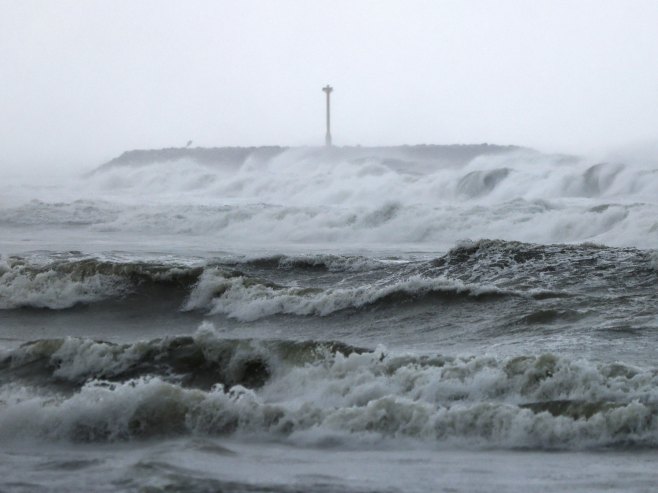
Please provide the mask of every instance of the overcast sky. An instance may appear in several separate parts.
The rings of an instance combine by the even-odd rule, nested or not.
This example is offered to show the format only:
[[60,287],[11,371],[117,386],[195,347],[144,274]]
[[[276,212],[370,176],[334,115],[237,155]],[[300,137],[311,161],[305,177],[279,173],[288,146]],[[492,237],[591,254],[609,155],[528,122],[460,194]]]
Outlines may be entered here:
[[324,84],[333,84],[333,140],[337,144],[491,143],[524,145],[550,151],[584,152],[658,138],[658,0],[435,0],[431,1],[301,0],[178,0],[0,0],[0,166],[64,163],[96,165],[128,149],[182,146],[191,138],[197,146],[322,144],[324,136]]

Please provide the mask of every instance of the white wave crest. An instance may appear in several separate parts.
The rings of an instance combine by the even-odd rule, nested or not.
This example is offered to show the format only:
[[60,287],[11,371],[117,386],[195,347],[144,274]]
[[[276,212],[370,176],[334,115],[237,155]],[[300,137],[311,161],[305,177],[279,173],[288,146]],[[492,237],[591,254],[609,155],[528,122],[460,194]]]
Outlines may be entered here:
[[342,150],[332,157],[311,149],[291,149],[266,159],[248,160],[239,165],[225,166],[190,161],[150,163],[139,166],[119,166],[99,171],[71,189],[40,190],[36,201],[33,190],[26,190],[25,203],[0,207],[0,223],[22,228],[46,226],[58,229],[70,227],[83,228],[87,234],[108,237],[167,235],[186,245],[260,247],[303,245],[396,248],[446,249],[462,239],[495,238],[535,243],[592,242],[609,245],[653,248],[658,241],[657,211],[658,171],[653,163],[597,163],[589,160],[519,151],[480,156],[467,162],[427,158],[423,160],[403,149],[370,155],[366,150]]
[[[619,364],[597,365],[584,361],[574,361],[548,355],[500,360],[486,357],[457,358],[390,355],[381,349],[373,353],[343,355],[339,353],[318,363],[289,367],[258,392],[237,385],[229,389],[217,385],[209,391],[185,388],[158,378],[144,377],[121,383],[90,381],[72,396],[45,394],[12,385],[4,385],[0,392],[0,436],[6,439],[27,433],[46,438],[85,440],[110,440],[183,433],[239,434],[257,437],[276,437],[298,443],[323,443],[328,437],[353,444],[393,438],[448,445],[577,449],[626,443],[658,447],[658,422],[655,417],[658,384],[654,371]],[[544,407],[533,408],[533,403],[544,403]]]
[[126,294],[130,289],[121,277],[97,273],[83,276],[78,275],[74,272],[62,272],[54,269],[34,270],[29,266],[18,263],[9,264],[5,259],[0,265],[0,309],[9,309],[23,307],[29,307],[59,309],[69,308],[79,303],[89,303]]
[[419,297],[435,292],[463,294],[476,296],[486,294],[497,294],[505,292],[493,286],[470,285],[443,277],[431,278],[414,275],[398,281],[373,285],[369,284],[352,288],[331,288],[327,289],[288,287],[277,286],[242,276],[230,276],[218,269],[206,269],[184,305],[183,310],[203,309],[215,314],[222,314],[244,321],[251,321],[278,314],[307,315],[325,316],[349,308],[357,308],[371,304],[395,294]]

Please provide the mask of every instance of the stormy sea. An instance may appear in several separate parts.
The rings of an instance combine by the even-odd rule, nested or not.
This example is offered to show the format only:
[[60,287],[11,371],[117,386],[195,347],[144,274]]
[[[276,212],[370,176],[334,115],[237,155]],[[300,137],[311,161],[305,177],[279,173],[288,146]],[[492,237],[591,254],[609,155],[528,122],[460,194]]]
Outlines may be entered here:
[[547,492],[654,491],[658,480],[658,251],[658,162],[640,159],[595,160],[510,146],[445,146],[168,149],[130,152],[83,174],[52,170],[42,175],[18,171],[0,182],[0,491],[407,492]]

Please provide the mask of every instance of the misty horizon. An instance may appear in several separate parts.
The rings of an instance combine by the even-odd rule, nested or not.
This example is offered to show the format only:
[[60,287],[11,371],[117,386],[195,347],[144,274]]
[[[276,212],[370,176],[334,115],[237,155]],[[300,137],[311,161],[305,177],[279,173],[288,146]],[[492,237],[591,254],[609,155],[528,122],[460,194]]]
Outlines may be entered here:
[[280,145],[285,146],[321,145],[324,140],[324,96],[319,88],[332,83],[333,136],[335,145],[493,144],[524,146],[551,153],[600,154],[638,143],[656,143],[658,70],[652,60],[658,59],[658,5],[654,2],[586,1],[568,3],[507,0],[492,5],[486,2],[314,2],[312,6],[294,1],[225,3],[200,0],[182,3],[168,2],[111,3],[102,1],[46,3],[31,1],[5,3],[0,23],[0,49],[3,117],[0,121],[0,166],[95,166],[127,150],[184,146],[190,138],[199,147]]

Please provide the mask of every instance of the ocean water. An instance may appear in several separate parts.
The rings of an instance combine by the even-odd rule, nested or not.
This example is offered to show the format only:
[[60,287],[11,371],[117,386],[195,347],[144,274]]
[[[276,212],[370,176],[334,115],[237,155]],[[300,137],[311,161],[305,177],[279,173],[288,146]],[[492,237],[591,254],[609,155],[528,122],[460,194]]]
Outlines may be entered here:
[[0,184],[0,491],[166,491],[323,492],[654,491],[658,482],[658,252],[658,162],[636,157],[603,162],[511,148],[494,152],[404,148],[298,149],[196,160],[195,156],[118,161],[86,175],[52,171],[48,176],[14,175]]

